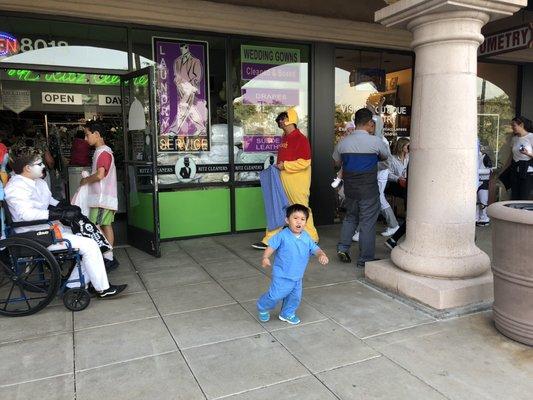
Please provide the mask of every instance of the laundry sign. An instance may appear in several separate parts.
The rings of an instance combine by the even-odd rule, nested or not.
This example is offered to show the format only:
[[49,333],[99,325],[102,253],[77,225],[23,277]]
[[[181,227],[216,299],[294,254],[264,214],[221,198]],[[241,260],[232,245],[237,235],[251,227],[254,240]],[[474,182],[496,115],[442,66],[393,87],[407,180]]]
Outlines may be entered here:
[[46,92],[42,92],[42,104],[68,105],[83,105],[83,98],[82,94],[76,93],[66,93]]

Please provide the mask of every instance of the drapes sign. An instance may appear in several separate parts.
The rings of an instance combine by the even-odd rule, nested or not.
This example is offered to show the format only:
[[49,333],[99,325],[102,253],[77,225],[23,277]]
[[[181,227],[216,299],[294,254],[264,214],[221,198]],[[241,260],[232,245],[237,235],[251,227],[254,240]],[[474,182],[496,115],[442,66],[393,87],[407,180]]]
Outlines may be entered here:
[[[172,142],[178,142],[187,143],[187,150],[183,150],[178,146],[160,146],[159,151],[209,151],[209,100],[208,43],[204,42],[178,39],[170,39],[153,37],[154,58],[157,63],[157,81],[159,132],[161,137],[167,136],[174,137]],[[195,143],[200,143],[197,148],[193,148]]]

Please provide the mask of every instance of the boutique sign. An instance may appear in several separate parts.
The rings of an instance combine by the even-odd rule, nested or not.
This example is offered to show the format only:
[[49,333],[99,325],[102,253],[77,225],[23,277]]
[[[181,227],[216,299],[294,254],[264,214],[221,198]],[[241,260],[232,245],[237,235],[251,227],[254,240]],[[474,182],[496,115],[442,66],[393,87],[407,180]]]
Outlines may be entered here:
[[533,37],[531,25],[529,24],[486,36],[484,41],[478,49],[478,56],[487,56],[499,54],[529,48],[531,47]]

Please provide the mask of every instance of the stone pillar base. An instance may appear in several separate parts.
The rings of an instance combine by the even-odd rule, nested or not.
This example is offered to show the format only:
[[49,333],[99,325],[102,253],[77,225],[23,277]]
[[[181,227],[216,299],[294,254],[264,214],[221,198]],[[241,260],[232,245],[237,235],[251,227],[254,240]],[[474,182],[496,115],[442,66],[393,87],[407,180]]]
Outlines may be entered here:
[[390,259],[366,262],[365,271],[366,279],[377,286],[397,294],[414,300],[438,310],[443,310],[462,307],[485,302],[493,301],[493,277],[490,271],[478,277],[465,279],[440,279],[415,275],[397,268]]

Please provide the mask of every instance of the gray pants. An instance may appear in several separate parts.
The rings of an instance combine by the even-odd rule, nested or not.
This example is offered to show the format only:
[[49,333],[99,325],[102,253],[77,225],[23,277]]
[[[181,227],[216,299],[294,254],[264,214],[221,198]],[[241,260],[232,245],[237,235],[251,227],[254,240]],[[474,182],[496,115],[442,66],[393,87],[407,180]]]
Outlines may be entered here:
[[359,226],[359,253],[358,264],[375,259],[375,228],[380,209],[379,195],[371,198],[359,200],[348,198],[345,199],[346,214],[342,224],[340,240],[337,246],[337,251],[348,252],[352,243],[352,237]]

